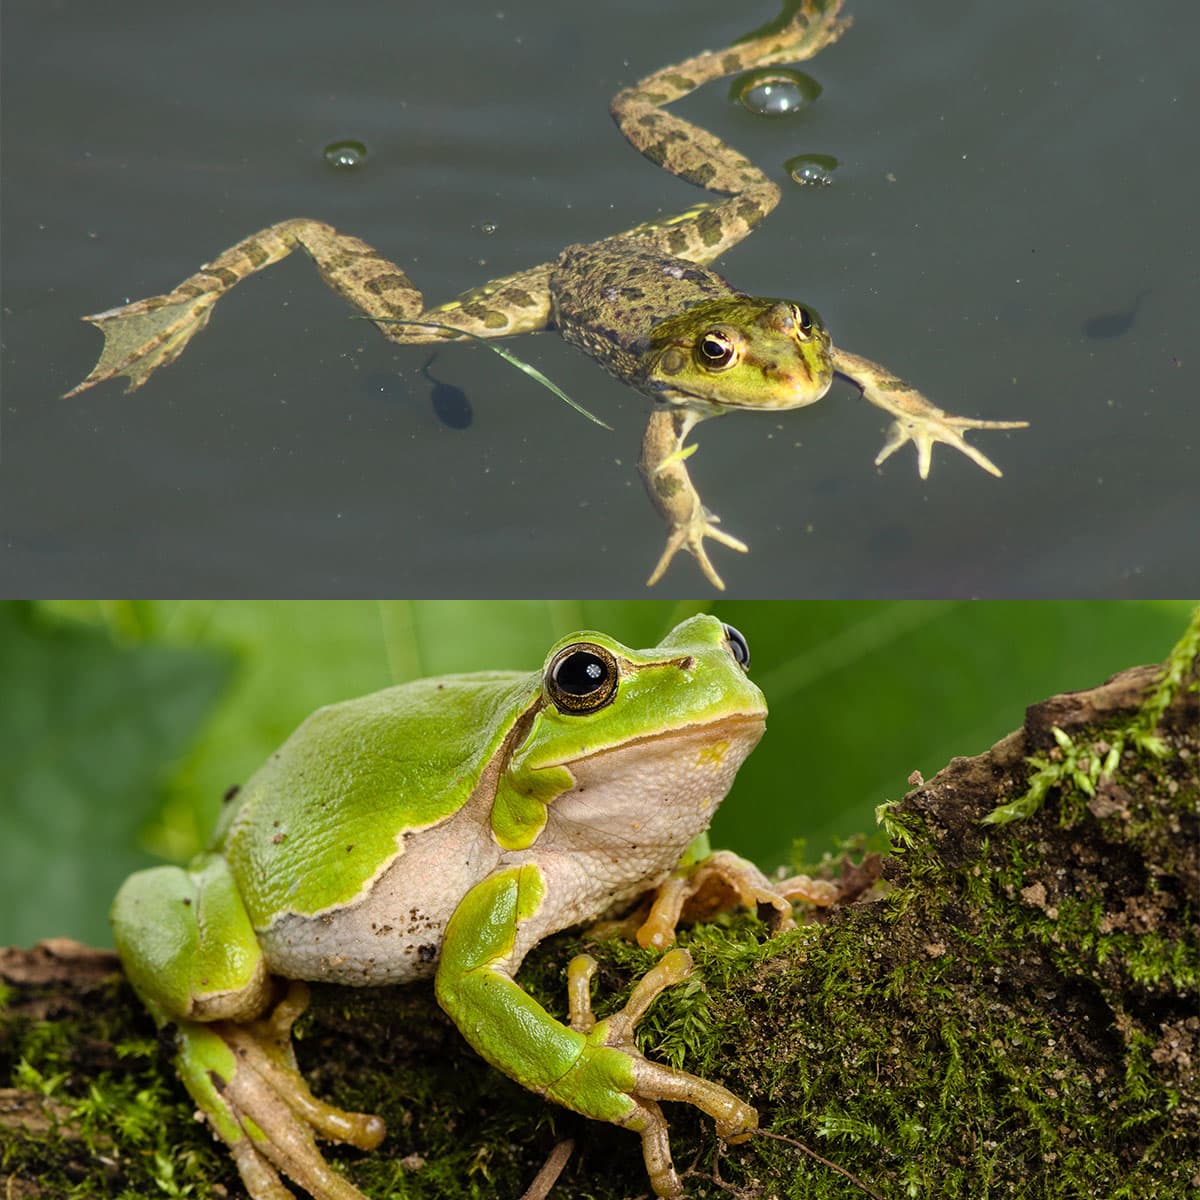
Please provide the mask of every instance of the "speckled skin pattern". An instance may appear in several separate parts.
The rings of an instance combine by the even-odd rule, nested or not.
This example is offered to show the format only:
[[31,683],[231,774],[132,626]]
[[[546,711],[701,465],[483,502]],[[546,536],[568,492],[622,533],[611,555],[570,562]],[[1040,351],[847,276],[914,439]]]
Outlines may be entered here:
[[640,387],[650,332],[668,314],[681,313],[708,299],[741,295],[725,280],[713,271],[681,259],[666,258],[657,250],[645,249],[623,237],[595,243],[567,246],[559,257],[549,283],[553,319],[563,338],[585,352],[617,377]]

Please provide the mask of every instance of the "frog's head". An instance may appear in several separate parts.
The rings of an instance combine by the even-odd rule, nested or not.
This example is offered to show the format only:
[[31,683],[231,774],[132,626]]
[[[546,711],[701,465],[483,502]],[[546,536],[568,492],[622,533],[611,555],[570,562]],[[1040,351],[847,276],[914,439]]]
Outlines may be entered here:
[[644,358],[645,390],[669,402],[711,411],[731,407],[779,410],[805,406],[819,400],[829,388],[833,377],[830,337],[816,311],[793,301],[737,295],[705,301],[665,320],[652,329]]
[[577,853],[607,848],[615,876],[645,877],[647,858],[656,870],[668,870],[693,839],[704,831],[738,769],[763,734],[767,709],[763,694],[748,677],[749,653],[744,637],[714,617],[702,614],[680,624],[652,650],[633,650],[599,632],[580,632],[560,641],[549,652],[542,671],[540,693],[526,717],[499,788],[491,822],[497,839],[509,849],[548,844]]
[[572,748],[578,747],[580,733],[586,726],[589,740],[597,747],[615,745],[632,737],[640,740],[699,725],[742,719],[762,729],[767,707],[761,691],[748,677],[750,658],[748,642],[737,630],[710,615],[698,615],[676,626],[654,649],[632,650],[605,634],[587,632],[570,635],[552,646],[544,665],[542,687],[547,728],[542,735],[543,746],[560,740]]

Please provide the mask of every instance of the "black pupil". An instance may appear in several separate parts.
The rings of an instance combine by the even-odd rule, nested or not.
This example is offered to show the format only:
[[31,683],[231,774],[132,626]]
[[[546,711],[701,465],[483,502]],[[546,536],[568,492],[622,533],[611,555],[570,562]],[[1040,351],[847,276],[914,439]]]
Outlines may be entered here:
[[586,696],[597,690],[605,681],[606,669],[604,662],[594,654],[586,651],[578,651],[568,656],[559,664],[554,673],[554,680],[561,690],[569,695]]
[[812,329],[812,321],[811,316],[807,310],[802,307],[797,307],[797,320],[800,331],[804,334],[810,333]]
[[707,358],[714,360],[720,360],[726,358],[729,353],[729,348],[726,343],[721,340],[712,337],[704,338],[702,345],[702,351]]

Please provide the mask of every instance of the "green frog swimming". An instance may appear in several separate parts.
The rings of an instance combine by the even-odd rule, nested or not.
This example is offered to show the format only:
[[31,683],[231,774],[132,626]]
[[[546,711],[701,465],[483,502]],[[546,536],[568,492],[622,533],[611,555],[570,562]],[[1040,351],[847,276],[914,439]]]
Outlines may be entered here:
[[[623,135],[647,158],[698,187],[726,196],[591,244],[567,246],[557,259],[484,284],[430,309],[406,273],[364,242],[313,219],[284,220],[240,241],[168,293],[84,318],[101,328],[106,342],[96,367],[69,395],[120,374],[136,389],[158,368],[172,362],[207,323],[215,302],[242,279],[302,248],[314,259],[326,283],[370,318],[387,338],[400,344],[503,337],[552,329],[655,402],[643,440],[640,467],[650,498],[668,525],[667,545],[647,583],[656,584],[679,549],[690,551],[713,586],[724,587],[705,550],[706,537],[744,553],[747,545],[720,528],[719,519],[703,505],[688,473],[686,437],[698,422],[736,408],[781,411],[813,404],[826,393],[836,372],[857,384],[866,399],[895,418],[876,465],[910,440],[916,447],[920,477],[927,477],[934,443],[950,444],[995,476],[1002,473],[961,435],[968,429],[1022,429],[1028,422],[976,420],[949,415],[879,364],[835,347],[817,312],[792,300],[747,296],[707,266],[741,240],[780,201],[781,189],[748,160],[710,133],[662,108],[714,79],[753,68],[806,60],[837,39],[850,23],[838,17],[844,0],[805,0],[786,26],[664,68],[614,96],[610,109]],[[423,329],[396,320],[451,327]]]

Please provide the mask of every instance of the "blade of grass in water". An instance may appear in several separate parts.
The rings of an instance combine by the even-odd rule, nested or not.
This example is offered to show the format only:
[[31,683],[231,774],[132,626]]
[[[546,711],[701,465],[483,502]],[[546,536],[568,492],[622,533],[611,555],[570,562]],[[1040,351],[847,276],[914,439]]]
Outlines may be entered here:
[[457,337],[467,337],[481,344],[524,372],[558,397],[573,409],[594,423],[611,431],[612,427],[575,401],[539,370],[494,341],[458,328],[434,322],[379,317],[375,318],[352,316],[353,320],[370,320],[376,323],[387,323],[445,330],[452,333]]
[[682,446],[669,454],[654,468],[655,474],[659,473],[672,464],[685,461],[693,455],[698,450],[698,444],[694,443],[686,447]]

